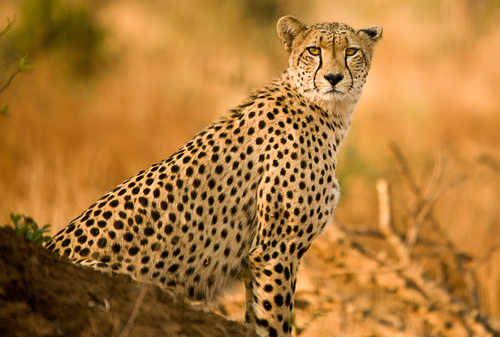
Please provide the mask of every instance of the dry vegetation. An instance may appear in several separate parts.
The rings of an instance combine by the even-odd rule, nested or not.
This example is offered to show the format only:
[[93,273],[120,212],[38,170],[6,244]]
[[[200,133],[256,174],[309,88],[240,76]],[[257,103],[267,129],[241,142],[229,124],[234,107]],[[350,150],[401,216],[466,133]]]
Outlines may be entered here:
[[[500,84],[500,5],[494,0],[413,0],[409,1],[381,0],[367,2],[329,1],[280,1],[276,3],[214,0],[199,2],[125,0],[92,7],[107,33],[104,47],[106,59],[95,74],[81,79],[67,71],[66,60],[55,52],[38,53],[33,56],[34,71],[18,79],[0,98],[12,108],[9,117],[0,116],[0,189],[2,196],[0,215],[6,222],[9,212],[27,213],[42,223],[51,223],[55,231],[116,184],[152,163],[166,157],[212,120],[239,102],[249,90],[267,82],[286,67],[286,57],[274,35],[274,22],[280,15],[293,14],[308,22],[327,20],[345,21],[356,27],[376,23],[384,26],[384,38],[377,48],[373,67],[348,138],[342,149],[339,167],[343,196],[337,211],[337,222],[346,231],[358,236],[377,229],[379,212],[375,184],[377,179],[386,177],[393,185],[393,214],[399,233],[409,233],[419,223],[410,256],[436,284],[450,286],[454,295],[493,318],[500,317],[500,253],[493,248],[500,243],[500,132],[500,99],[498,95]],[[331,285],[338,281],[333,274],[327,277],[316,268],[331,268],[326,262],[335,246],[329,246],[331,233],[327,232],[308,255],[301,273],[305,293],[338,295]],[[297,327],[306,327],[318,317],[340,307],[316,308],[313,299],[303,299],[303,310],[310,314],[308,323],[297,321]],[[16,16],[21,1],[9,0],[0,2],[1,21],[6,16]],[[365,235],[362,240],[375,252],[386,252],[378,240]],[[241,304],[237,296],[228,298],[227,310]],[[457,255],[469,261],[467,274],[457,260]],[[0,83],[10,73],[0,64]],[[17,25],[22,27],[22,17],[17,16]],[[438,242],[432,249],[425,242]],[[353,311],[341,306],[347,316]]]

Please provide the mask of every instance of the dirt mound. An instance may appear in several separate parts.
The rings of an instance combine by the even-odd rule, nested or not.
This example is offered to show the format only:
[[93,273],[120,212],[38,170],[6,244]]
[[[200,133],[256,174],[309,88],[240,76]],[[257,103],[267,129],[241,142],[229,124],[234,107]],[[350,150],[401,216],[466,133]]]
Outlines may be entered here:
[[255,336],[239,323],[228,321],[214,314],[196,310],[192,306],[153,286],[140,284],[125,276],[119,275],[110,276],[73,265],[44,249],[17,237],[12,228],[2,227],[0,231],[0,336],[117,336],[121,337],[146,336]]

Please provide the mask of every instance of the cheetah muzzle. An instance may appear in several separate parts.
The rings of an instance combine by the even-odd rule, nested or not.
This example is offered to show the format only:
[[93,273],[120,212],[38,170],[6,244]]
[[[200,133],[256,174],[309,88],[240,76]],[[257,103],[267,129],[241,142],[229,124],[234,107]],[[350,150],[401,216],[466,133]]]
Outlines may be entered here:
[[371,64],[373,45],[381,38],[382,28],[376,25],[358,31],[343,23],[325,23],[305,25],[292,16],[285,16],[277,22],[277,33],[289,56],[288,69],[275,81],[252,94],[226,117],[213,123],[167,159],[156,164],[128,179],[101,198],[54,236],[46,247],[76,262],[104,271],[129,274],[136,280],[158,284],[194,299],[211,299],[230,279],[241,275],[246,285],[246,320],[253,325],[260,336],[287,336],[291,335],[290,316],[294,303],[294,292],[300,260],[313,240],[332,219],[339,196],[339,186],[335,176],[338,149],[350,126],[352,113],[366,79]]

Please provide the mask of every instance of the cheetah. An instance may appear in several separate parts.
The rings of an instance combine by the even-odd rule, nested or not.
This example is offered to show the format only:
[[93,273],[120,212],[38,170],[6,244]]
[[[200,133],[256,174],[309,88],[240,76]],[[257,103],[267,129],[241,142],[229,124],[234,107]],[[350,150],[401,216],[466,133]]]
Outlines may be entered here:
[[350,126],[353,109],[359,98],[371,64],[373,48],[382,35],[382,27],[374,25],[358,31],[343,23],[324,23],[305,25],[292,16],[284,16],[277,23],[277,33],[285,50],[289,53],[288,67],[275,81],[252,94],[240,105],[202,131],[167,159],[157,163],[128,179],[97,201],[60,231],[48,242],[47,247],[78,264],[83,264],[103,271],[127,274],[139,281],[153,283],[195,300],[211,300],[231,279],[238,278],[244,280],[246,292],[246,321],[252,325],[259,336],[290,336],[296,278],[301,258],[332,217],[339,198],[339,185],[335,176],[338,150]]

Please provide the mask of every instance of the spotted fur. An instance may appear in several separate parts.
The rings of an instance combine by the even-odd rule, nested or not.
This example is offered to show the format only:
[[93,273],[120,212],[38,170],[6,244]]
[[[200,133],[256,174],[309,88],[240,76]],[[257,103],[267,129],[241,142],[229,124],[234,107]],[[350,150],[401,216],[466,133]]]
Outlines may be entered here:
[[260,336],[289,336],[291,332],[290,313],[293,309],[296,278],[300,260],[314,239],[331,220],[339,197],[339,186],[335,176],[338,150],[350,124],[352,111],[366,79],[371,62],[373,45],[381,36],[382,28],[375,26],[357,31],[342,23],[326,23],[307,26],[292,17],[283,17],[277,24],[278,34],[286,50],[290,52],[288,69],[271,84],[257,91],[226,117],[209,126],[166,160],[159,162],[125,181],[96,202],[53,237],[46,247],[74,261],[101,270],[128,274],[139,281],[152,282],[195,299],[211,299],[232,277],[244,278],[247,294],[246,320],[254,325]]

